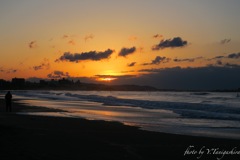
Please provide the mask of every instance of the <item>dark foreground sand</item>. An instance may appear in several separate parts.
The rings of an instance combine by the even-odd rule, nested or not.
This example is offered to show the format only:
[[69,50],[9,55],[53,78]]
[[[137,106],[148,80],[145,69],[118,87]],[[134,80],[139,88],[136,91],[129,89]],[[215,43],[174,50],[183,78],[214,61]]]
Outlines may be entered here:
[[[38,107],[30,107],[14,103],[12,113],[6,113],[5,108],[4,101],[0,99],[0,160],[5,160],[9,159],[16,160],[26,160],[30,159],[43,160],[57,160],[61,159],[66,160],[83,160],[89,160],[94,159],[103,160],[107,159],[112,160],[118,160],[129,159],[127,160],[144,159],[149,160],[154,159],[158,160],[177,159],[195,160],[202,154],[199,154],[201,147],[204,152],[199,159],[204,160],[208,159],[215,160],[223,155],[220,153],[218,154],[211,149],[218,149],[218,151],[224,150],[229,151],[235,148],[235,150],[240,150],[240,140],[221,139],[185,136],[145,131],[139,130],[138,128],[126,126],[116,122],[92,121],[82,119],[50,117],[19,115],[14,113],[28,110],[35,111],[54,111],[54,110]],[[240,153],[233,155],[225,155],[221,160],[234,159],[240,159]],[[196,153],[190,153],[184,156],[184,154],[189,146],[194,146]],[[209,154],[207,154],[207,149],[209,149]]]

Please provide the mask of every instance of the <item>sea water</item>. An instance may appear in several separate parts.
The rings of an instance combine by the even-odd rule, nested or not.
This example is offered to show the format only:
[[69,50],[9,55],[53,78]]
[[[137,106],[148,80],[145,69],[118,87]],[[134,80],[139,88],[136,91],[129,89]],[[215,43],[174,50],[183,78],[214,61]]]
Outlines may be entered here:
[[199,136],[216,137],[240,139],[240,99],[237,95],[237,93],[231,92],[226,93],[220,92],[143,92],[121,91],[13,91],[14,97],[24,104],[34,106],[40,106],[64,110],[68,112],[25,112],[20,114],[29,114],[51,116],[57,116],[83,118],[94,120],[117,121],[129,125],[137,126],[145,130],[169,133],[189,135]]

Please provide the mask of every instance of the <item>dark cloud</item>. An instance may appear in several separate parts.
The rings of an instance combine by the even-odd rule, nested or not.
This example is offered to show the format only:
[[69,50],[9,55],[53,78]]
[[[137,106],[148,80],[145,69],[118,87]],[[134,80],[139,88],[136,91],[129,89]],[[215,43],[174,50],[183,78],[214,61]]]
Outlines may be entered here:
[[216,65],[223,65],[223,64],[221,60],[217,60],[216,63]]
[[227,62],[228,63],[224,63],[220,60],[217,60],[215,65],[210,64],[209,66],[220,66],[224,67],[233,68],[240,67],[240,65],[239,64],[235,64]]
[[10,69],[5,73],[15,73],[19,70],[16,69]]
[[231,39],[224,39],[220,41],[220,44],[226,44],[231,42]]
[[192,58],[180,59],[176,58],[172,60],[175,62],[195,62],[196,60],[203,59],[203,57],[195,57],[197,58]]
[[238,53],[233,53],[228,55],[227,58],[233,59],[237,59],[240,58],[240,52]]
[[36,41],[33,41],[29,42],[28,46],[30,49],[38,47],[37,46],[37,42]]
[[215,57],[211,59],[221,59],[226,57],[224,56],[217,56]]
[[176,48],[183,47],[189,44],[187,43],[189,42],[182,40],[182,38],[180,37],[176,37],[172,39],[163,40],[162,39],[160,43],[152,47],[152,50],[158,50],[168,48]]
[[136,47],[131,47],[133,48],[122,48],[118,55],[124,57],[125,57],[130,54],[132,54],[136,51]]
[[47,75],[48,78],[53,79],[69,78],[70,76],[68,72],[56,71],[53,72]]
[[141,65],[157,65],[161,63],[166,63],[170,61],[172,59],[165,57],[156,56],[154,60],[153,59],[151,63],[144,63]]
[[226,89],[235,89],[240,87],[240,65],[233,65],[229,64],[222,66],[210,66],[194,68],[186,68],[176,67],[172,68],[152,69],[148,69],[140,70],[143,74],[138,77],[133,77],[125,80],[121,79],[115,81],[115,83],[122,84],[127,84],[148,85],[153,86],[162,89],[170,89],[189,90],[198,89],[203,90]]
[[225,59],[223,58],[228,59],[236,59],[240,58],[240,52],[238,53],[233,53],[229,54],[226,56],[221,56],[223,55],[217,56],[216,56],[212,58],[207,59],[208,61],[215,60]]
[[114,51],[114,50],[109,49],[103,52],[91,51],[90,52],[76,53],[65,52],[60,58],[56,60],[56,62],[61,61],[77,62],[85,60],[87,60],[100,61],[100,60],[109,58]]
[[223,66],[231,68],[240,68],[240,65],[236,64],[233,64],[227,63]]
[[94,35],[92,34],[88,34],[90,35],[86,35],[84,38],[85,42],[90,39],[93,39],[94,37]]
[[177,62],[194,62],[196,60],[193,58],[179,59],[176,58],[172,61]]
[[134,65],[138,62],[133,62],[129,64],[126,66],[131,67],[136,66]]
[[35,71],[43,69],[49,69],[50,68],[50,64],[49,60],[45,58],[41,64],[39,65],[33,66],[33,68]]
[[163,38],[163,35],[159,34],[157,34],[152,37],[154,38]]
[[169,62],[170,59],[169,58],[157,56],[153,61],[152,59],[152,64],[157,64]]
[[19,70],[15,69],[6,69],[0,68],[0,72],[7,74],[15,73]]

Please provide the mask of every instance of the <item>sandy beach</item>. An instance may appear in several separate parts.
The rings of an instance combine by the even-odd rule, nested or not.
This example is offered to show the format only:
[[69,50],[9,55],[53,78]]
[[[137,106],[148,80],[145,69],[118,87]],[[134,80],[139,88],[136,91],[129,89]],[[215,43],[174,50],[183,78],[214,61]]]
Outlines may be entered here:
[[4,100],[0,99],[0,156],[1,160],[20,159],[29,159],[44,160],[48,159],[55,160],[63,159],[67,160],[84,159],[115,159],[120,160],[149,159],[192,159],[215,159],[219,158],[224,159],[229,159],[240,158],[240,153],[236,152],[240,150],[240,140],[223,139],[188,136],[146,131],[141,130],[136,127],[126,126],[117,122],[93,121],[77,118],[48,117],[38,116],[21,115],[16,113],[29,111],[42,112],[46,111],[51,112],[60,111],[41,107],[32,107],[13,102],[13,111],[10,113],[5,112],[5,107]]

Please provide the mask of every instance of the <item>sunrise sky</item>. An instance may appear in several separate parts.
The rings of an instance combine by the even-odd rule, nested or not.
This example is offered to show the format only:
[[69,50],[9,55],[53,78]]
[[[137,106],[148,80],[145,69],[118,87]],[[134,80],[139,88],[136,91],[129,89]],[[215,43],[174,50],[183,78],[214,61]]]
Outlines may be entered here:
[[[240,87],[240,30],[240,0],[234,0],[120,0],[0,0],[0,36],[0,79],[10,80],[15,77],[20,77],[32,80],[40,78],[45,79],[72,78],[79,79],[83,81],[104,81],[115,84],[130,83],[152,85],[162,88],[183,88],[189,85],[189,88],[207,88],[219,80],[232,85],[225,84],[225,88]],[[199,76],[204,80],[200,83],[195,75]],[[197,82],[191,84],[187,81]],[[224,85],[224,83],[214,87]]]

